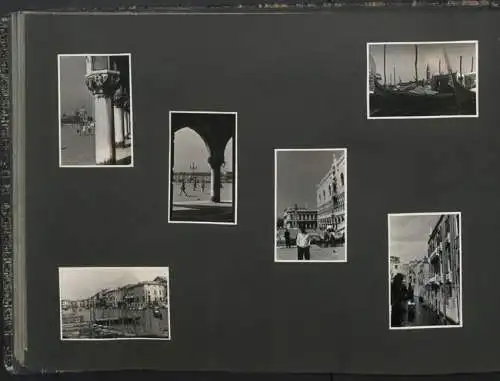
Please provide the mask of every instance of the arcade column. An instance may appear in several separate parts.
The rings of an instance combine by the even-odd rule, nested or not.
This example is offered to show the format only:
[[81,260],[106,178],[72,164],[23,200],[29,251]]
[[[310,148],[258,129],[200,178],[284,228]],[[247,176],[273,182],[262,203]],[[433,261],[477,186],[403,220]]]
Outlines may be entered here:
[[130,97],[125,87],[123,90],[124,91],[123,96],[123,100],[124,122],[124,135],[125,139],[126,139],[130,138],[131,132],[130,108]]
[[124,147],[125,143],[125,126],[123,104],[124,99],[123,98],[123,91],[121,87],[119,87],[114,94],[113,99],[114,124],[114,137],[115,147]]
[[211,200],[218,203],[221,202],[220,194],[221,186],[221,168],[224,161],[224,157],[223,152],[218,152],[209,157],[208,162],[211,168]]
[[110,164],[115,164],[115,151],[114,142],[115,138],[113,122],[113,117],[112,98],[119,84],[119,72],[115,70],[103,69],[91,71],[86,75],[85,81],[88,88],[94,96],[95,106],[95,152],[97,165]]

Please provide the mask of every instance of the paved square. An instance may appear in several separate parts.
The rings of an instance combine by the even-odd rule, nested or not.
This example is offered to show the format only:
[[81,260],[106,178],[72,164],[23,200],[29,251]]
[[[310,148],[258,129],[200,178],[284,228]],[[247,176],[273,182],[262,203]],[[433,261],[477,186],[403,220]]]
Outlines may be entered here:
[[[311,256],[310,260],[327,261],[345,261],[346,257],[345,246],[331,247],[326,248],[315,245],[311,245],[310,250]],[[287,261],[298,260],[297,249],[296,247],[289,248],[281,247],[276,248],[277,260],[280,261]]]
[[[67,124],[63,124],[61,130],[61,165],[96,165],[95,146],[95,137],[93,134],[85,135],[78,135],[76,127]],[[129,146],[125,148],[116,148],[116,157],[117,163],[123,165],[130,164],[131,158],[131,147]]]
[[233,208],[232,195],[233,183],[224,183],[221,192],[221,203],[212,202],[210,199],[210,184],[206,184],[204,189],[198,184],[195,190],[192,183],[186,183],[186,194],[181,193],[181,183],[174,183],[172,196],[173,202],[171,217],[171,221],[206,222],[217,222],[230,223],[234,222],[235,214]]
[[[193,184],[186,182],[186,194],[181,193],[181,182],[175,182],[173,188],[173,200],[174,204],[179,203],[201,201],[210,201],[210,188],[211,184],[207,183],[203,191],[200,184],[198,182],[196,189],[193,189]],[[221,189],[221,201],[231,203],[232,201],[232,193],[233,183],[222,183],[223,187]]]

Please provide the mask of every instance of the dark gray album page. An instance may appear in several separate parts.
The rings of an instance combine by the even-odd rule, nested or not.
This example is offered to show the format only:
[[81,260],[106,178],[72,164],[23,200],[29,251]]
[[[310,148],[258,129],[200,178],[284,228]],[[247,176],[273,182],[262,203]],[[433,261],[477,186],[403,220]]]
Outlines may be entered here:
[[[498,118],[498,95],[500,52],[498,14],[487,10],[431,9],[350,9],[300,14],[184,14],[28,15],[27,22],[26,244],[27,254],[29,369],[40,370],[141,369],[282,372],[392,373],[417,374],[499,370],[498,324],[500,291],[495,282],[500,262],[497,247],[497,218],[500,213],[498,165],[500,161]],[[456,213],[461,215],[461,312],[459,326],[390,330],[388,214],[405,213]],[[348,171],[347,236],[341,261],[275,263],[275,149],[345,149]],[[369,83],[367,42],[477,41],[475,103],[467,117],[451,110],[444,118],[368,118]],[[139,267],[169,268],[169,340],[92,340],[60,341],[59,269],[89,266],[108,268]],[[129,72],[131,104],[124,103],[123,165],[95,166],[60,166],[58,55],[126,57],[116,61]],[[230,208],[196,222],[180,213],[169,216],[169,193],[182,188],[171,187],[170,111],[229,113],[225,141],[233,139],[232,170],[222,171],[222,145],[213,148],[211,163],[220,171],[199,160],[192,168],[203,166],[207,179],[229,178],[234,172],[234,187],[211,191],[207,204],[229,202]],[[299,163],[288,171],[294,181],[310,181],[311,193],[322,178],[309,180]],[[99,155],[85,158],[90,163],[113,163],[110,151],[103,145]],[[464,55],[464,70],[470,70],[471,58]],[[321,176],[329,169],[310,168]],[[184,202],[174,212],[191,208]],[[404,71],[401,63],[392,82]],[[308,208],[316,208],[314,192]],[[411,71],[401,82],[412,81]],[[456,68],[457,55],[449,59]],[[92,84],[96,97],[100,90]]]

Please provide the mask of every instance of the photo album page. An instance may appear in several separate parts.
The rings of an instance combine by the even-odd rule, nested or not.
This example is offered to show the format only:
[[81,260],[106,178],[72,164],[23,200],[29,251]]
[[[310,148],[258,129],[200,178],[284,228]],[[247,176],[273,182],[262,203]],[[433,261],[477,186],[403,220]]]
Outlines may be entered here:
[[80,13],[30,12],[13,15],[12,61],[17,73],[11,80],[18,100],[14,108],[14,158],[14,229],[25,238],[15,246],[25,256],[17,258],[16,299],[14,306],[14,356],[28,371],[137,370],[388,374],[468,373],[500,370],[498,345],[486,344],[500,334],[498,322],[500,289],[494,285],[500,260],[496,247],[496,216],[500,214],[500,135],[496,87],[500,82],[500,26],[498,13],[460,8],[345,8],[313,12],[293,12],[237,9],[233,12]]

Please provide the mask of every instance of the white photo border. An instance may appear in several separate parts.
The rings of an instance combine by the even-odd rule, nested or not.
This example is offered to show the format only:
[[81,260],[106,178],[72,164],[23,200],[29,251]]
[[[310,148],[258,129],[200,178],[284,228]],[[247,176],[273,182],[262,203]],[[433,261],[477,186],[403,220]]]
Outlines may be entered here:
[[[112,341],[172,341],[171,297],[170,292],[171,292],[170,281],[170,273],[171,267],[153,266],[152,267],[160,269],[166,269],[167,273],[167,289],[168,321],[168,337],[138,337],[116,338],[64,338],[63,335],[62,308],[61,281],[61,270],[69,268],[91,268],[108,269],[143,268],[143,266],[124,266],[118,267],[96,266],[60,266],[58,269],[59,280],[58,278],[59,287],[58,298],[59,308],[58,306],[59,313],[60,335],[60,340],[64,342],[93,341],[91,342]],[[152,266],[144,266],[148,268]]]
[[[275,148],[274,151],[274,214],[273,212],[274,220],[273,224],[274,238],[273,240],[274,244],[274,262],[277,263],[347,263],[348,261],[348,215],[348,185],[349,181],[347,148]],[[278,259],[277,248],[277,231],[276,222],[278,217],[277,212],[277,188],[278,186],[277,181],[278,171],[277,164],[278,152],[320,152],[322,151],[343,151],[345,163],[345,177],[346,179],[344,187],[345,197],[345,243],[344,247],[345,253],[345,258],[337,260],[310,260],[306,261],[300,260],[282,260]]]
[[[366,98],[367,120],[391,120],[414,119],[438,119],[461,118],[479,118],[479,40],[458,40],[456,41],[432,41],[398,42],[366,42]],[[475,115],[447,115],[425,116],[396,116],[376,117],[370,116],[370,61],[369,57],[370,53],[370,46],[375,45],[421,45],[444,44],[475,44],[475,61],[477,69],[476,70],[476,111]]]
[[[132,68],[132,53],[78,53],[76,54],[57,54],[58,87],[58,122],[59,154],[59,168],[134,168],[134,113],[133,91]],[[87,56],[98,56],[100,57],[105,56],[109,57],[114,56],[129,56],[129,81],[130,95],[129,93],[130,101],[130,136],[131,158],[131,163],[124,165],[96,165],[98,164],[90,165],[80,165],[76,164],[64,165],[62,163],[62,150],[61,131],[62,127],[61,122],[62,111],[61,86],[61,73],[60,69],[61,63],[61,58],[68,57],[84,57]]]
[[[438,212],[390,213],[387,214],[388,222],[388,254],[387,259],[388,265],[387,269],[388,271],[387,275],[388,281],[388,316],[389,330],[399,331],[427,329],[452,328],[463,328],[463,323],[464,319],[463,314],[463,272],[462,259],[463,255],[462,248],[463,233],[462,226],[462,213],[458,210],[453,212]],[[391,255],[390,250],[390,217],[407,216],[441,216],[443,215],[458,215],[459,221],[459,248],[460,284],[459,297],[460,301],[459,306],[459,312],[460,320],[459,324],[451,325],[416,326],[400,327],[391,327],[391,279],[390,272],[391,268],[390,263],[390,259]]]
[[[238,179],[239,175],[238,160],[238,112],[216,111],[184,110],[171,110],[169,113],[169,133],[168,135],[169,139],[168,148],[169,156],[168,161],[169,165],[168,178],[168,208],[167,212],[169,224],[192,224],[215,225],[238,226]],[[233,173],[237,173],[233,178],[234,186],[232,198],[234,210],[234,222],[203,221],[190,221],[172,220],[171,218],[173,202],[172,195],[172,187],[171,183],[172,167],[171,157],[173,153],[171,145],[172,137],[172,128],[171,124],[172,118],[172,114],[203,114],[234,115],[235,119],[235,131],[233,141],[233,149],[234,153],[232,167],[233,165]]]

